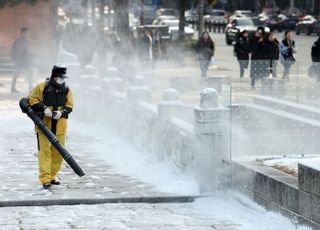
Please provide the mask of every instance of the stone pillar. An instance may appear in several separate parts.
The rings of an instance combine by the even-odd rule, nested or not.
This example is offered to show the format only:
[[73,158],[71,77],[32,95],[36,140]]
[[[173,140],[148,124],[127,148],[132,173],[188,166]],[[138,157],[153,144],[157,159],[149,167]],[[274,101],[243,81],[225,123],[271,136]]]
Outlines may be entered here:
[[194,130],[196,137],[196,154],[197,170],[200,183],[200,188],[201,192],[209,192],[222,187],[226,186],[228,181],[229,171],[230,140],[229,129],[230,125],[229,121],[230,113],[228,108],[221,107],[219,104],[219,99],[217,91],[212,88],[206,88],[201,91],[200,95],[201,97],[199,105],[194,107],[195,119]]
[[145,77],[140,75],[136,75],[132,80],[131,85],[127,90],[127,100],[132,103],[137,103],[135,102],[141,101],[150,102],[151,100],[151,89],[147,86],[145,81]]
[[178,116],[178,113],[182,113],[181,112],[184,105],[180,100],[180,94],[177,90],[173,88],[170,88],[164,91],[164,92],[162,101],[159,103],[158,107],[158,111],[160,119],[164,120],[174,116]]
[[77,56],[77,55],[74,54],[66,51],[61,51],[59,54],[58,60],[61,64],[62,63],[67,66],[67,72],[70,78],[69,82],[70,81],[73,82],[77,82],[77,80],[79,76],[81,73],[81,68],[79,60]]
[[124,81],[120,78],[120,74],[117,68],[113,67],[109,67],[106,72],[106,76],[103,78],[102,85],[102,89],[108,94],[113,91],[122,92],[124,91],[125,87]]
[[[98,121],[99,118],[98,118],[97,114],[98,114],[102,115],[101,110],[103,110],[103,105],[101,101],[101,79],[97,76],[95,67],[91,65],[86,65],[83,70],[83,72],[80,79],[78,79],[78,80],[80,84],[80,98],[79,102],[81,106],[78,107],[82,109],[83,119],[87,121],[91,120],[92,121]],[[86,105],[90,105],[90,109],[88,109]],[[92,111],[96,111],[97,112],[96,113],[92,113]]]

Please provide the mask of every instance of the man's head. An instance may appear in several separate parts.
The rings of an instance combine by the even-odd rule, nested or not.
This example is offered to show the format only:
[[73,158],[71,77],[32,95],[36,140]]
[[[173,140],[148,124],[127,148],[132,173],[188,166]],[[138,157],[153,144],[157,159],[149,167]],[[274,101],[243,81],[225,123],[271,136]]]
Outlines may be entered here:
[[26,27],[22,27],[20,31],[20,35],[24,37],[26,37],[28,33],[28,28]]
[[59,64],[57,64],[53,66],[52,70],[51,79],[53,79],[56,83],[61,84],[65,83],[65,79],[68,78],[67,73],[67,67],[65,65]]

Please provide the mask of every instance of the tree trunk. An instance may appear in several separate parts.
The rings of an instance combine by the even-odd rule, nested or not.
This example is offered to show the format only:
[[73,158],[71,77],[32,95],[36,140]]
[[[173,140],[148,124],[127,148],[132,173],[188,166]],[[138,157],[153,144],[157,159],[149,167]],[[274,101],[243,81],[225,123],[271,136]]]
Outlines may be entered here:
[[105,18],[105,14],[104,11],[106,3],[105,0],[99,0],[99,16],[100,14],[99,23],[99,30],[100,32],[103,31],[104,27],[105,27],[104,22]]
[[183,40],[184,38],[185,20],[185,16],[186,4],[186,0],[179,0],[179,40]]
[[115,23],[115,27],[117,32],[119,36],[127,36],[130,34],[129,21],[129,1],[127,0],[116,0],[115,2],[114,0],[114,5]]
[[94,29],[95,31],[96,27],[96,17],[95,12],[96,4],[96,0],[91,0],[91,20],[92,26]]
[[198,23],[199,21],[198,30],[199,34],[198,35],[199,39],[201,37],[204,30],[204,10],[205,0],[199,0],[199,18]]
[[144,0],[139,0],[141,1],[140,5],[141,3],[140,8],[140,25],[144,25]]

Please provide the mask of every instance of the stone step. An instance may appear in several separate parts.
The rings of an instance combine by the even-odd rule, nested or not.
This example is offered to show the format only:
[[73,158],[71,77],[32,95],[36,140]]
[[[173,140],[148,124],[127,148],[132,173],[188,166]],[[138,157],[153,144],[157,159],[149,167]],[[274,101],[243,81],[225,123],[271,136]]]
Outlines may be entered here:
[[294,121],[295,123],[299,123],[304,125],[308,125],[311,127],[315,127],[320,128],[320,120],[319,120],[312,118],[302,116],[302,115],[276,108],[270,108],[270,106],[257,104],[242,104],[242,107],[253,110],[254,111],[259,111],[264,114],[266,119],[268,119],[268,114],[271,116],[276,116],[280,118],[285,119],[288,121]]
[[286,100],[265,96],[257,96],[253,99],[257,105],[261,105],[263,106],[270,107],[273,109],[278,110],[297,115],[303,117],[311,119],[320,121],[320,109],[313,106],[310,106],[293,102]]

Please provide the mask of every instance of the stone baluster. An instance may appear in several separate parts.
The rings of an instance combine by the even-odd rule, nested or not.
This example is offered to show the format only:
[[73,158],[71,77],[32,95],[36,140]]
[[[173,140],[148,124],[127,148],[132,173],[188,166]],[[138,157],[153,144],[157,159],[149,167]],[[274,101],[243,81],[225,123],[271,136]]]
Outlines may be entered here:
[[195,119],[194,130],[196,137],[196,159],[197,165],[196,167],[200,183],[200,188],[201,192],[208,192],[222,187],[228,182],[229,168],[229,151],[230,141],[229,129],[230,125],[229,120],[230,113],[228,108],[221,107],[219,104],[219,99],[217,91],[212,88],[206,88],[201,91],[200,95],[201,97],[199,105],[194,107]]

